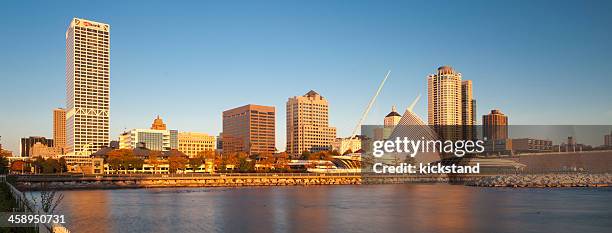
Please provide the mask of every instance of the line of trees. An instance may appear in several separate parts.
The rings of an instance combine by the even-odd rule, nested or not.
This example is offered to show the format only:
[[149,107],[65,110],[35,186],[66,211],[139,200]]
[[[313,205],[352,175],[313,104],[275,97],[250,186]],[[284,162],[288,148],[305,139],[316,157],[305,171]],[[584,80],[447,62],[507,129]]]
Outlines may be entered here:
[[[169,152],[149,151],[144,155],[136,155],[132,149],[117,149],[107,152],[103,157],[106,164],[113,170],[126,173],[130,171],[141,170],[145,164],[153,166],[153,171],[158,171],[160,166],[167,164],[169,168],[169,173],[175,173],[183,171],[189,167],[195,170],[205,165],[208,170],[212,169],[216,172],[292,172],[289,166],[290,156],[286,153],[264,153],[252,155],[243,152],[219,154],[214,151],[201,151],[195,156],[190,158],[183,153],[177,150],[173,150]],[[61,173],[67,171],[66,161],[62,158],[58,159],[50,159],[38,158],[30,162],[27,162],[28,172],[30,167],[34,167],[35,173]],[[332,160],[334,155],[339,155],[338,151],[324,151],[315,153],[305,152],[297,158],[304,160]],[[6,170],[0,170],[0,172],[7,173],[6,167],[1,164],[9,165],[5,157],[0,155],[0,168]]]

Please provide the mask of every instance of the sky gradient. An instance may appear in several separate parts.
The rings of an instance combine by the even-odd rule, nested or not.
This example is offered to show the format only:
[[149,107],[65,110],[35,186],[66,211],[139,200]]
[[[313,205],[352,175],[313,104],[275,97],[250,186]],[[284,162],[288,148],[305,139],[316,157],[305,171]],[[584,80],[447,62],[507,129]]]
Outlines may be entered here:
[[149,127],[156,115],[160,114],[169,128],[217,135],[221,130],[221,111],[251,103],[276,106],[277,115],[277,149],[285,148],[285,103],[289,97],[304,94],[313,88],[330,102],[330,124],[338,128],[338,137],[348,137],[387,69],[391,69],[391,75],[365,124],[380,124],[393,104],[404,110],[419,93],[424,95],[414,110],[426,120],[426,76],[442,65],[450,65],[463,74],[463,78],[473,80],[479,123],[482,115],[496,107],[509,116],[510,124],[612,124],[612,72],[607,71],[612,63],[612,1],[604,1],[283,1],[207,2],[107,1],[102,4],[88,1],[5,1],[0,4],[0,87],[0,135],[5,148],[18,153],[19,138],[36,135],[52,138],[52,109],[65,106],[65,32],[71,18],[77,17],[111,24],[111,138],[115,140],[124,129]]

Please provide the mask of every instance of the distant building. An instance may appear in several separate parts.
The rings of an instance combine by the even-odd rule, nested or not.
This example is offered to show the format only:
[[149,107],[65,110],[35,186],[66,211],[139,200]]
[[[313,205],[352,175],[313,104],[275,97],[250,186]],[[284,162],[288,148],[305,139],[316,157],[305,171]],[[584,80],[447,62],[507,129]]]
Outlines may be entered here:
[[337,151],[341,155],[342,155],[349,150],[352,154],[362,149],[362,143],[361,136],[357,136],[353,138],[336,138],[334,142],[332,144],[332,150]]
[[156,130],[166,130],[166,125],[160,117],[159,114],[152,124],[151,129]]
[[161,151],[168,151],[174,149],[178,149],[178,130],[164,130],[142,129],[132,129],[121,134],[119,138],[119,149],[133,149],[137,148],[141,146],[146,148],[150,150]]
[[303,152],[314,152],[331,150],[331,146],[336,138],[336,128],[329,126],[329,116],[328,109],[329,105],[327,100],[317,92],[312,90],[302,96],[296,96],[289,98],[286,104],[286,136],[287,144],[286,148],[287,152],[290,156],[295,156],[299,155]]
[[379,127],[375,128],[373,134],[374,140],[384,140],[388,138],[394,129],[395,127],[399,122],[402,116],[398,113],[396,107],[392,105],[392,110],[385,116],[384,121],[384,127]]
[[519,139],[512,139],[512,149],[514,152],[521,153],[530,153],[547,152],[551,152],[553,149],[552,141],[550,140],[545,140],[529,138],[521,138]]
[[223,151],[223,133],[221,132],[216,138],[216,150],[218,153],[222,153]]
[[56,108],[53,112],[53,134],[54,146],[62,149],[63,150],[66,146],[66,113],[65,109],[60,108]]
[[513,153],[513,148],[512,139],[496,139],[494,140],[485,140],[483,146],[484,146],[484,150],[483,154],[488,155],[512,155]]
[[392,106],[392,110],[385,116],[384,120],[384,124],[385,128],[394,128],[399,122],[402,116],[397,112],[396,106]]
[[612,131],[609,135],[605,135],[604,138],[604,146],[608,147],[612,147]]
[[503,140],[508,139],[508,117],[499,110],[495,109],[488,114],[482,116],[483,137],[487,140]]
[[476,116],[476,102],[473,97],[472,84],[472,80],[465,80],[461,82],[461,102],[462,110],[461,108],[462,115],[461,119],[462,123],[462,129],[463,139],[469,140],[475,138],[475,134]]
[[108,148],[115,149],[119,149],[119,141],[115,140],[111,141],[110,140],[108,147]]
[[44,137],[36,136],[30,136],[32,137],[25,138],[21,138],[20,145],[20,156],[25,157],[29,157],[31,149],[34,144],[39,143],[45,146],[49,147],[53,147],[54,143],[53,139],[48,139]]
[[587,145],[583,144],[577,142],[576,138],[572,136],[567,137],[567,142],[556,145],[553,147],[553,151],[558,152],[574,152],[589,151],[594,149],[591,145]]
[[244,106],[224,111],[222,115],[223,117],[223,130],[222,147],[224,153],[229,153],[244,152],[250,154],[271,153],[275,153],[275,108],[272,106],[265,106],[249,104]]
[[46,159],[50,158],[54,158],[58,156],[63,155],[63,148],[55,146],[48,146],[44,145],[40,142],[37,142],[30,148],[29,157],[41,157]]
[[215,151],[216,147],[216,142],[215,137],[204,133],[190,132],[180,132],[178,138],[178,150],[182,152],[191,158],[197,156],[198,153],[204,151]]

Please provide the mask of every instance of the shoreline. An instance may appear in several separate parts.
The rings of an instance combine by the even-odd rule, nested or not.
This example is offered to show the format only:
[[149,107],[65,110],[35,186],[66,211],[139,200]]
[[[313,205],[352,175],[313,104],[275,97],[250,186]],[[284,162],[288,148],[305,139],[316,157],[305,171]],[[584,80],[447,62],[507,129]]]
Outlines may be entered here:
[[479,187],[500,187],[523,188],[575,188],[590,187],[594,188],[601,187],[612,187],[612,174],[607,173],[601,174],[588,174],[580,173],[558,174],[550,174],[522,174],[502,175],[483,177],[480,179],[466,182],[465,185]]
[[186,176],[59,176],[47,175],[25,176],[16,176],[15,185],[19,190],[30,191],[36,191],[48,189],[55,190],[93,190],[159,188],[168,188],[243,187],[290,186],[350,185],[403,184],[441,183],[479,187],[541,188],[599,188],[612,186],[612,174],[584,174],[580,173],[564,174],[548,173],[550,174],[504,174],[452,176],[440,175],[390,175],[382,176],[366,174],[261,174]]

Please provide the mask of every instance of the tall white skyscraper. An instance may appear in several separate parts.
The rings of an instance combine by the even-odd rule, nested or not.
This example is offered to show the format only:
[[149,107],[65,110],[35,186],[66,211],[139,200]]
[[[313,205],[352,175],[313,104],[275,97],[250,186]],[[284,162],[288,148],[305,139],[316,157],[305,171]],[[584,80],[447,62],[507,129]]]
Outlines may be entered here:
[[82,19],[74,18],[70,23],[66,33],[66,123],[67,151],[78,153],[87,149],[91,154],[109,143],[110,65],[110,25]]

